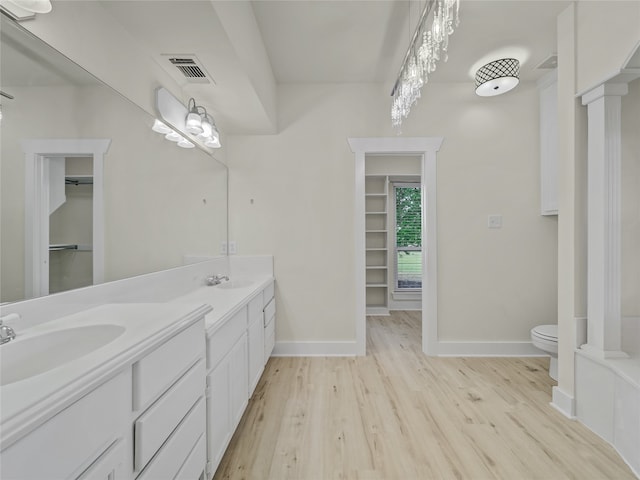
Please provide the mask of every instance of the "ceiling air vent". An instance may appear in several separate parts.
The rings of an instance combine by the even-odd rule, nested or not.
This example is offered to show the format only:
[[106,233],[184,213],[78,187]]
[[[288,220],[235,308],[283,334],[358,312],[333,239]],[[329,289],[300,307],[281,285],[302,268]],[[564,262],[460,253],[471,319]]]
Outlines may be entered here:
[[202,64],[195,55],[189,54],[174,55],[170,54],[162,55],[169,63],[175,69],[179,72],[178,76],[189,83],[195,83],[202,84],[215,83],[209,74],[207,73]]

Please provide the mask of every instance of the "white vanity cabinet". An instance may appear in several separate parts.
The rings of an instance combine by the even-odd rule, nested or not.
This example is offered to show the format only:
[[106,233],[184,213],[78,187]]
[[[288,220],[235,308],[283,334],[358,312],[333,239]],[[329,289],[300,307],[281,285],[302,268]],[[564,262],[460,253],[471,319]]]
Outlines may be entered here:
[[[156,331],[157,339],[142,333],[134,351],[123,350],[96,367],[105,370],[100,376],[76,377],[77,389],[68,403],[45,405],[33,413],[43,417],[42,423],[34,423],[33,429],[1,450],[0,457],[0,479],[7,480],[81,479],[86,480],[174,480],[199,480],[206,466],[206,417],[205,384],[206,370],[204,317],[208,306],[172,324],[173,317],[169,315],[163,320],[171,331]],[[47,417],[47,408],[63,408],[56,414]],[[12,395],[11,391],[3,390],[1,395]],[[155,316],[149,316],[149,323],[153,323]]]
[[257,296],[249,302],[248,309],[249,317],[248,338],[249,372],[249,397],[251,397],[260,378],[264,370],[265,361],[264,360],[264,340],[263,303],[263,294]]
[[0,478],[8,480],[75,479],[103,479],[120,478],[126,474],[125,455],[127,425],[129,420],[131,405],[131,371],[127,369],[104,383],[49,419],[36,429],[1,452]]
[[192,457],[201,459],[198,474],[192,479],[197,480],[206,464],[203,454],[198,454],[199,443],[205,432],[206,415],[204,398],[206,369],[205,360],[204,320],[200,320],[160,346],[133,365],[133,406],[135,419],[133,423],[134,467],[134,476],[142,480],[174,479],[187,460]]
[[207,398],[207,450],[208,454],[207,475],[211,476],[215,470],[213,464],[217,467],[248,402],[247,308],[246,304],[236,313],[216,330],[207,336],[207,366],[208,370],[206,394]]
[[274,284],[272,283],[263,291],[263,301],[264,305],[263,312],[264,336],[264,349],[263,351],[264,359],[265,366],[272,353],[275,345],[275,326],[276,306],[274,294]]
[[270,355],[273,346],[269,347],[265,344],[265,304],[273,305],[268,310],[274,314],[270,317],[270,328],[274,326],[275,306],[273,299],[273,281],[261,291],[252,297],[238,310],[227,319],[223,319],[217,327],[207,333],[207,462],[206,477],[211,478],[214,474],[248,404],[248,400],[252,394],[263,372],[267,359],[265,355],[268,349]]

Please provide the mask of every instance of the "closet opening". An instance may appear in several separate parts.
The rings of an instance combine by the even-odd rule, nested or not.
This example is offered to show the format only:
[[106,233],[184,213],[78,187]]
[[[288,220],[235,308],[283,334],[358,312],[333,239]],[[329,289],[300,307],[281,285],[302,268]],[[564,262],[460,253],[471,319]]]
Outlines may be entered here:
[[[348,142],[355,156],[354,221],[355,248],[354,253],[356,309],[356,339],[354,349],[355,355],[366,355],[367,329],[367,315],[388,315],[390,311],[402,309],[420,311],[422,352],[436,356],[438,347],[437,330],[437,293],[436,154],[444,140],[440,137],[374,137],[370,138],[349,138]],[[390,203],[394,193],[394,184],[412,183],[420,185],[420,246],[415,241],[399,246],[395,234],[396,225],[388,223],[390,218],[396,216],[395,203]],[[396,256],[405,252],[412,254],[412,260],[420,258],[420,290],[414,282],[412,292],[402,290],[409,285],[409,274],[397,281],[396,267],[402,273],[408,273],[406,268]]]

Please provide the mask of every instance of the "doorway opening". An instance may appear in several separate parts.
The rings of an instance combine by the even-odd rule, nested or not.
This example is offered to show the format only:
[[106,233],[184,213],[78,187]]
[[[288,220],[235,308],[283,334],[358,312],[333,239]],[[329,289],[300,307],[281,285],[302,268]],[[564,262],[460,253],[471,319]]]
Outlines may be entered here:
[[[367,249],[367,235],[373,233],[367,230],[367,184],[366,159],[378,156],[413,156],[419,159],[420,168],[421,238],[421,245],[428,245],[421,257],[422,283],[419,302],[422,312],[422,351],[427,354],[437,354],[437,254],[436,213],[436,154],[442,143],[442,137],[379,137],[375,138],[348,138],[349,144],[355,155],[354,236],[355,237],[354,260],[356,287],[356,338],[354,355],[366,355],[367,275],[367,254],[372,255]],[[387,286],[391,277],[387,276]],[[387,247],[386,256],[390,255]],[[380,289],[384,287],[374,287]]]
[[[63,280],[55,276],[50,286],[51,274],[68,267],[59,254],[75,250],[74,260],[82,251],[91,251],[91,260],[84,259],[84,266],[79,265],[82,277],[90,277],[90,284],[98,284],[104,282],[104,195],[103,172],[104,156],[112,141],[108,139],[28,139],[21,142],[25,158],[25,298],[33,298],[72,288],[78,278]],[[79,186],[82,182],[85,198],[66,212],[56,212],[67,200],[67,186]],[[63,231],[80,213],[81,209],[84,220],[89,222],[82,233],[74,229]],[[83,283],[88,283],[89,279],[83,279]],[[89,181],[91,186],[89,194]]]

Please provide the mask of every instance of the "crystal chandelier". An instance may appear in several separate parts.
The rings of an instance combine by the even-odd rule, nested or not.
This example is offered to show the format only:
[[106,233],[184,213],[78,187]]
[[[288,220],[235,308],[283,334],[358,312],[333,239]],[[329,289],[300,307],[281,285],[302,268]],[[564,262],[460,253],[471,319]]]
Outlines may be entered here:
[[[436,69],[438,60],[446,62],[448,58],[448,46],[449,36],[454,33],[454,28],[459,26],[459,0],[429,0],[424,8],[406,54],[391,94],[393,98],[391,112],[392,126],[399,128],[403,120],[407,118],[411,108],[420,97],[422,86],[428,82],[428,78]],[[433,19],[430,25],[427,20],[431,11],[433,11]]]

